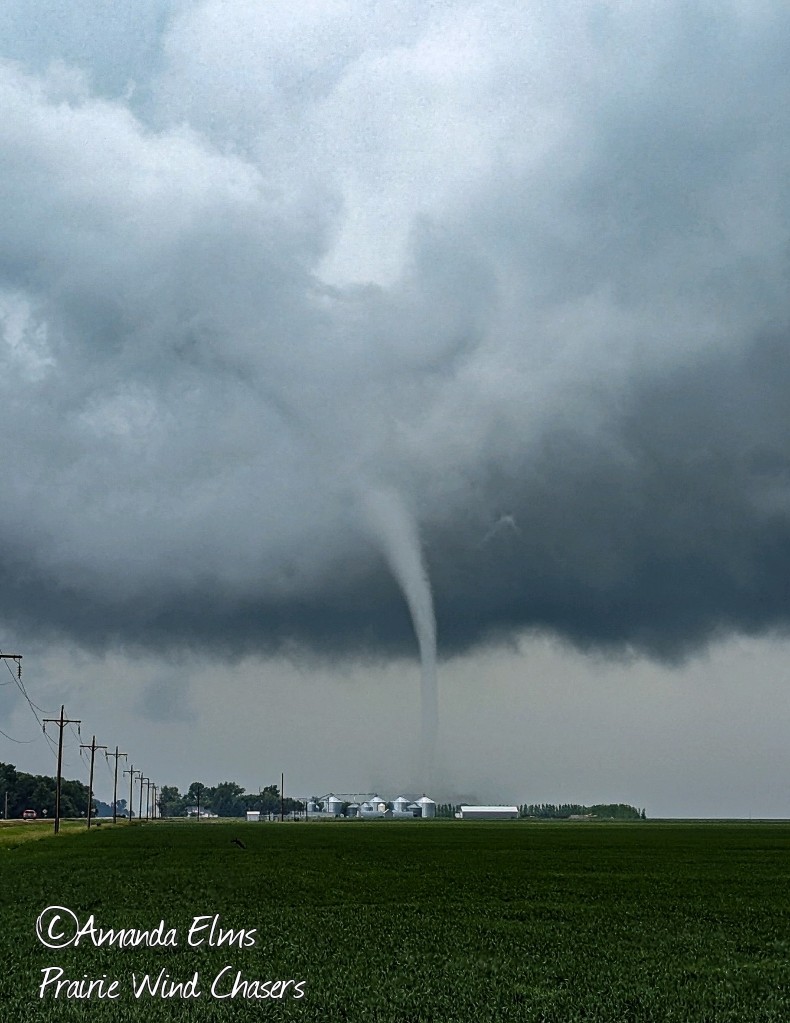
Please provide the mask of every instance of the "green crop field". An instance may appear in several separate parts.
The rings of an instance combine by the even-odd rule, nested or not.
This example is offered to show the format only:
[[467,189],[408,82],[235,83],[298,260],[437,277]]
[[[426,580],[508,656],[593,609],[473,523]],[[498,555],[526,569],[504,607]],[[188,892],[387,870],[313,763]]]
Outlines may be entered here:
[[[0,897],[2,908],[0,1003],[3,1020],[166,1020],[443,1021],[759,1021],[790,1020],[790,824],[369,822],[261,824],[163,821],[62,833],[52,838],[41,824],[0,829]],[[161,947],[97,945],[100,929],[125,930],[124,941],[161,923]],[[36,936],[40,914],[42,936],[57,948],[47,948]],[[79,927],[85,932],[77,945],[71,940]]]

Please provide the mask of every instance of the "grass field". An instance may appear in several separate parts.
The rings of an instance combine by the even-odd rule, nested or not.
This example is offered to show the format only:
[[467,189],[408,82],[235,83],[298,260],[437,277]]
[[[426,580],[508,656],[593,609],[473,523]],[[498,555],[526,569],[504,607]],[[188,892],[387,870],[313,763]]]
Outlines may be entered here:
[[[377,822],[267,824],[162,821],[51,835],[51,824],[0,828],[0,898],[2,906],[0,1001],[2,1020],[180,1020],[269,1019],[315,1021],[558,1021],[783,1021],[790,1019],[790,824],[768,824]],[[81,926],[93,914],[98,928],[175,928],[178,947],[95,947],[88,935],[76,946],[48,950],[36,937],[36,918],[51,904],[73,910]],[[47,966],[64,970],[59,979],[116,979],[118,998],[69,998],[66,987],[54,998],[54,969],[43,1000],[38,990]],[[208,947],[208,928],[188,938],[192,918],[216,914],[223,929],[251,931],[249,947]],[[194,988],[166,998],[132,989],[147,972],[154,981],[163,969],[172,983],[198,977]],[[302,999],[291,984],[282,998],[261,998],[264,981],[305,981]],[[62,920],[51,933],[66,933]]]

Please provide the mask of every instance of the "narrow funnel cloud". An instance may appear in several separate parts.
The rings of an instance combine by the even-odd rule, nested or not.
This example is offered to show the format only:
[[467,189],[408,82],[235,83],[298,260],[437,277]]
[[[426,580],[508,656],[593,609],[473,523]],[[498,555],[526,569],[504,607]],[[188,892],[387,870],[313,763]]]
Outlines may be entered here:
[[433,780],[433,763],[438,731],[438,702],[436,660],[436,625],[431,587],[423,556],[417,525],[398,493],[393,490],[380,489],[366,492],[362,498],[369,529],[380,547],[407,603],[418,642],[421,662],[421,720],[420,783],[426,791],[431,787]]

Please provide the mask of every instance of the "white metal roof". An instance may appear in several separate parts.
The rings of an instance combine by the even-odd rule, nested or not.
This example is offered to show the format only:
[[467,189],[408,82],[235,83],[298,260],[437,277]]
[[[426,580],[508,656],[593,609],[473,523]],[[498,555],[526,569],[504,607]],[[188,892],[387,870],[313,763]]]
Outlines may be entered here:
[[461,812],[475,811],[476,812],[503,812],[518,813],[518,806],[492,805],[461,805]]

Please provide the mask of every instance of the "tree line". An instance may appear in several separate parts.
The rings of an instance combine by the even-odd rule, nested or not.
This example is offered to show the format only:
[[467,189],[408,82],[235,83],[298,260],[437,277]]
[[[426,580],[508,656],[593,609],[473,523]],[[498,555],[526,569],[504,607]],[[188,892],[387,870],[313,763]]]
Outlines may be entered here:
[[[9,818],[19,818],[26,809],[33,809],[39,817],[54,817],[56,794],[56,778],[43,775],[34,775],[17,771],[14,765],[0,763],[0,814]],[[89,790],[81,781],[63,779],[61,785],[61,815],[65,817],[81,817],[87,815]]]
[[[543,804],[523,804],[518,807],[519,817],[538,819],[568,819],[572,817],[593,817],[599,819],[631,820],[646,819],[646,811],[626,804],[597,804],[590,806],[579,804]],[[453,818],[456,813],[460,813],[461,804],[437,803],[436,816],[442,818]]]
[[524,804],[519,807],[520,817],[544,819],[567,819],[571,817],[595,817],[601,819],[610,819],[627,820],[646,819],[646,811],[627,804],[620,803],[612,804],[596,804],[589,806],[578,804],[563,804],[559,805],[545,803],[541,804]]
[[257,810],[264,814],[280,815],[281,809],[285,815],[304,810],[304,803],[287,797],[281,800],[279,787],[275,785],[266,786],[256,793],[249,793],[241,786],[234,782],[224,781],[212,787],[196,781],[192,783],[183,795],[176,786],[162,786],[157,801],[159,812],[162,817],[182,817],[199,810],[213,813],[220,817],[235,817],[244,816],[248,810]]

